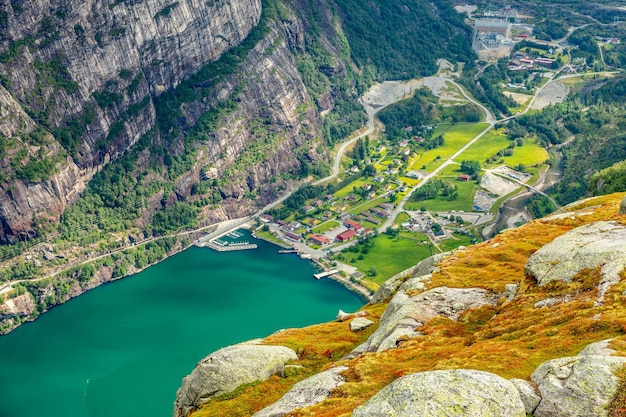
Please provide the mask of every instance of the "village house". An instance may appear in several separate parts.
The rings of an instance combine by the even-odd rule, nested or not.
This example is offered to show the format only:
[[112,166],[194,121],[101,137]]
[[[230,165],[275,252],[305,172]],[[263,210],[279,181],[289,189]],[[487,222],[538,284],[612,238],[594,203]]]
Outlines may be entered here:
[[389,216],[389,213],[385,210],[380,209],[375,207],[371,208],[370,207],[370,211],[374,213],[376,215],[380,217],[385,217],[385,218]]
[[302,236],[289,232],[285,232],[285,237],[290,240],[296,242],[300,242],[302,238],[300,237]]
[[460,174],[457,178],[457,180],[462,181],[468,182],[471,178],[471,176],[467,174]]
[[364,226],[350,219],[348,219],[343,222],[343,224],[344,226],[357,232],[361,232],[364,230]]
[[296,221],[293,221],[288,224],[288,229],[292,231],[294,231],[304,226],[300,223]]
[[316,234],[311,234],[313,235],[309,236],[309,240],[310,242],[318,245],[323,246],[329,243],[330,239],[322,235]]
[[337,235],[336,240],[340,242],[344,242],[348,241],[356,236],[356,232],[354,231],[355,230],[349,229]]
[[316,210],[316,208],[311,205],[305,205],[303,208],[304,213],[308,213],[312,212]]
[[274,217],[268,214],[262,213],[259,217],[261,221],[265,223],[269,223],[274,222]]

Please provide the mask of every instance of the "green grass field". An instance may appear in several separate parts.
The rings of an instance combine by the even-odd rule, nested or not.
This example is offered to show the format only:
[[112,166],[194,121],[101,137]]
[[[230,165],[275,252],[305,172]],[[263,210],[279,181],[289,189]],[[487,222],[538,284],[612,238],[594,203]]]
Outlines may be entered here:
[[444,142],[443,146],[429,150],[424,153],[417,158],[410,169],[422,169],[431,172],[488,126],[486,123],[475,123],[473,124],[458,124],[450,126],[444,133]]
[[447,239],[437,243],[441,250],[445,252],[450,251],[459,247],[460,246],[468,246],[472,245],[471,237],[465,235],[454,233],[452,238]]
[[339,190],[333,193],[337,198],[343,198],[347,195],[353,192],[355,187],[359,188],[360,187],[366,182],[367,178],[363,177],[360,177],[346,186]]
[[405,212],[400,212],[396,218],[394,222],[394,224],[400,224],[409,220],[410,218],[410,216]]
[[336,221],[330,220],[323,223],[312,229],[313,233],[315,233],[320,234],[330,230],[335,227],[339,226],[339,223]]
[[416,264],[421,260],[426,258],[432,255],[430,244],[425,245],[420,242],[428,239],[425,235],[421,237],[416,234],[414,238],[410,238],[402,236],[393,237],[383,234],[373,238],[373,245],[367,253],[363,255],[363,259],[358,259],[360,254],[349,252],[343,253],[344,258],[343,262],[357,267],[361,272],[365,274],[373,267],[377,272],[377,276],[367,277],[367,279],[376,283],[381,284],[394,275]]
[[539,165],[545,162],[549,159],[549,154],[545,149],[536,143],[527,140],[523,146],[514,148],[513,155],[504,158],[505,164],[511,167],[515,167],[516,165],[523,164],[527,166]]
[[478,161],[482,164],[484,164],[488,158],[506,148],[511,142],[506,135],[492,131],[487,133],[458,157],[455,161],[459,163],[464,160],[474,160]]
[[416,211],[419,210],[423,207],[430,211],[444,211],[457,210],[472,211],[473,207],[473,200],[476,189],[478,187],[474,181],[465,182],[453,180],[453,183],[458,186],[458,198],[453,201],[448,201],[447,198],[439,195],[434,199],[423,200],[414,202],[410,202],[405,205],[406,210]]

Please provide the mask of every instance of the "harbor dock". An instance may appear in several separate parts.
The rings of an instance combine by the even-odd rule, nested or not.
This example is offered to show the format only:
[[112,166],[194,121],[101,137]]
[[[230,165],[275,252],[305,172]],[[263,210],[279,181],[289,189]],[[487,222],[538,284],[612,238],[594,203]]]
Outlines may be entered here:
[[296,254],[300,252],[296,249],[285,249],[283,250],[279,250],[278,253],[281,254]]
[[321,272],[316,274],[313,274],[314,277],[319,280],[320,279],[338,273],[339,271],[335,269],[333,269],[333,270]]

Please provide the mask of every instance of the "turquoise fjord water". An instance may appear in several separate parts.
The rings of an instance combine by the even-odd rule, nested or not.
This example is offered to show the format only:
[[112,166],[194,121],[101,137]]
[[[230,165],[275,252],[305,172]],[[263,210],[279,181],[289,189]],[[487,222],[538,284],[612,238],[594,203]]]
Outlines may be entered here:
[[134,276],[102,286],[49,311],[34,322],[26,324],[0,339],[0,417],[113,417],[138,416],[171,417],[175,395],[183,376],[189,373],[200,359],[223,346],[267,335],[282,328],[299,327],[332,320],[339,309],[351,311],[361,307],[362,301],[339,284],[325,279],[318,281],[313,278],[314,266],[293,255],[278,255],[276,246],[260,241],[258,250],[218,253],[206,248],[192,247]]

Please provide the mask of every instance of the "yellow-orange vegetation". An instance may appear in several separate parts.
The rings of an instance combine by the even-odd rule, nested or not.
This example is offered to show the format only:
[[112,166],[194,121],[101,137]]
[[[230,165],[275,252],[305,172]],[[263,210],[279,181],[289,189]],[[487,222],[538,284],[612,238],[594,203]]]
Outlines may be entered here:
[[[228,394],[213,400],[192,415],[197,417],[248,416],[276,401],[297,382],[322,370],[325,365],[333,363],[346,355],[356,346],[364,342],[373,332],[373,328],[356,333],[349,330],[349,321],[343,322],[332,322],[296,329],[288,329],[271,335],[264,339],[265,344],[286,346],[297,352],[299,359],[295,364],[302,366],[301,373],[297,369],[286,373],[285,377],[274,376],[266,381],[248,385],[240,389],[234,394]],[[364,307],[368,318],[377,322],[384,311],[386,305],[380,304]]]
[[[509,303],[502,301],[495,307],[485,307],[466,311],[458,322],[442,317],[432,318],[420,330],[423,335],[401,343],[399,347],[380,353],[367,353],[350,360],[339,359],[363,341],[369,332],[356,335],[347,330],[347,323],[332,323],[279,333],[266,339],[267,343],[293,347],[299,354],[308,372],[296,378],[272,378],[251,388],[254,393],[247,395],[245,391],[235,402],[238,408],[247,403],[250,412],[279,398],[288,386],[331,363],[345,365],[350,368],[344,374],[348,381],[335,390],[332,397],[315,406],[296,411],[293,416],[349,416],[352,410],[365,402],[383,387],[401,376],[420,371],[463,368],[484,370],[504,377],[529,379],[534,369],[543,362],[555,358],[575,355],[591,342],[618,337],[611,345],[619,354],[626,355],[626,274],[622,274],[623,279],[606,293],[603,304],[596,305],[599,269],[583,270],[569,283],[553,283],[539,288],[533,278],[524,276],[524,264],[529,256],[541,247],[571,229],[599,220],[613,220],[626,224],[626,216],[617,214],[620,202],[626,192],[587,200],[574,207],[566,207],[563,211],[572,211],[569,217],[534,221],[518,229],[509,230],[488,241],[455,253],[440,264],[440,269],[427,284],[427,290],[441,286],[456,287],[479,287],[502,293],[507,283],[519,283],[518,295]],[[244,416],[233,408],[214,413],[219,404],[213,401],[199,416]],[[378,320],[387,305],[364,306],[374,321]],[[556,300],[552,306],[536,308],[535,303],[550,298]],[[332,358],[324,354],[329,348]]]

